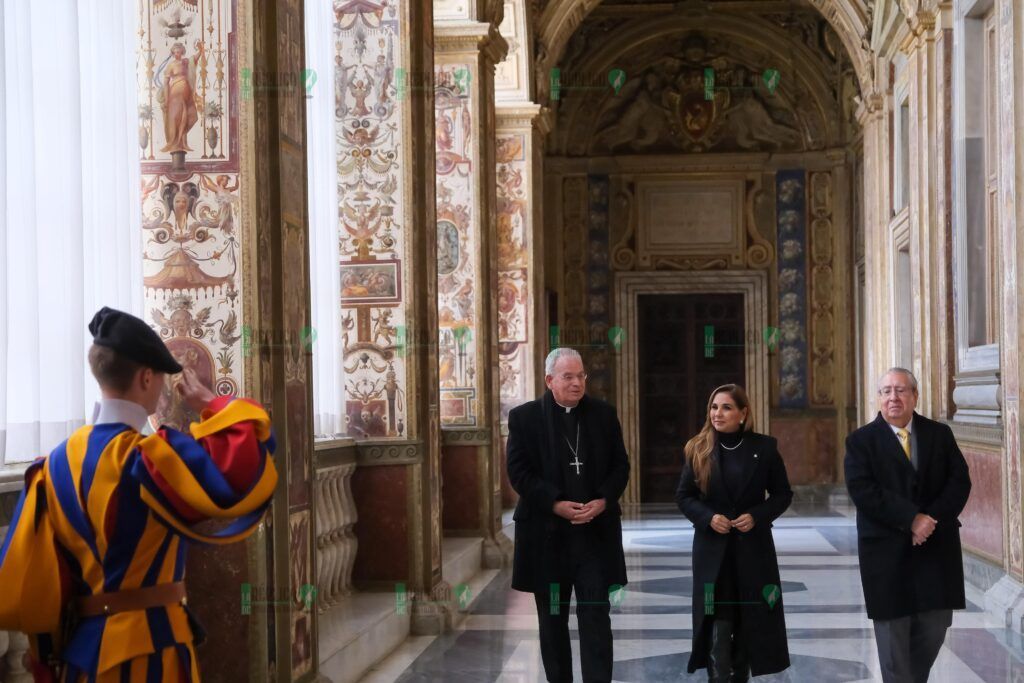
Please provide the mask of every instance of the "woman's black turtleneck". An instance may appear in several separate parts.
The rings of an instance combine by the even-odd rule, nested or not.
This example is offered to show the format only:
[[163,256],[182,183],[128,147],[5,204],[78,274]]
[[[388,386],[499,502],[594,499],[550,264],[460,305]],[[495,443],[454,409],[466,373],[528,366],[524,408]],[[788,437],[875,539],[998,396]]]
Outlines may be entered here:
[[728,433],[716,430],[719,446],[719,465],[724,485],[730,494],[735,498],[740,492],[739,490],[743,483],[743,474],[746,461],[749,456],[748,440],[743,438],[746,434],[742,430]]

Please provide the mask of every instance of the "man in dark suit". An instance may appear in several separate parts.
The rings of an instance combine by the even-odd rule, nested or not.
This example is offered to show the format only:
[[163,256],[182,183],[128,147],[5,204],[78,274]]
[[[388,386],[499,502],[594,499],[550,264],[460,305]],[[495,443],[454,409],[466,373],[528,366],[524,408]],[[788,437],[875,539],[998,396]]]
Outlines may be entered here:
[[628,481],[629,465],[620,426],[613,406],[585,394],[586,375],[580,354],[572,349],[560,348],[549,353],[545,366],[547,392],[540,398],[517,407],[510,412],[507,457],[509,480],[520,497],[513,517],[516,523],[512,589],[534,593],[538,612],[541,650],[547,680],[553,683],[571,682],[573,678],[568,623],[569,602],[573,589],[576,593],[582,672],[584,682],[611,682],[613,661],[609,592],[626,584],[619,501]]
[[891,368],[879,383],[880,413],[874,421],[850,434],[846,441],[845,472],[847,487],[857,511],[859,565],[868,615],[873,621],[884,683],[924,683],[944,641],[946,630],[952,622],[952,610],[966,608],[958,516],[966,504],[971,486],[968,467],[949,427],[914,413],[918,397],[918,383],[912,373],[902,368]]

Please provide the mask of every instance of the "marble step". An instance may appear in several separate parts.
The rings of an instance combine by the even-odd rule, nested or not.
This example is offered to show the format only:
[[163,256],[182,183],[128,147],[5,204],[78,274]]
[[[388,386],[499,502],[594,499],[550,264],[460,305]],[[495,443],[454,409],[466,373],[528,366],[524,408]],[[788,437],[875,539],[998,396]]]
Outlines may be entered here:
[[478,537],[445,537],[442,541],[442,579],[450,585],[455,590],[457,586],[467,584],[482,568],[483,539]]
[[452,613],[452,626],[457,627],[464,620],[469,608],[481,587],[480,579],[483,573],[483,538],[447,537],[442,540],[442,579],[451,586],[454,605]]
[[319,616],[319,648],[321,677],[334,683],[353,683],[360,680],[373,666],[385,658],[405,642],[410,633],[410,616],[407,610],[398,610],[395,594],[391,592],[371,593],[361,593],[357,592]]

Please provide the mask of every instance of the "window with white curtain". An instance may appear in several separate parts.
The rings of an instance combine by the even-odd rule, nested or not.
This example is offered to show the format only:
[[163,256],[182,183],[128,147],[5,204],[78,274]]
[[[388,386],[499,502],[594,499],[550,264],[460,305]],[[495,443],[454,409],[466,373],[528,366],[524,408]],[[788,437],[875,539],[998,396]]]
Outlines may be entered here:
[[334,80],[334,16],[332,3],[326,0],[305,2],[305,47],[306,67],[315,75],[306,102],[308,207],[309,223],[312,324],[316,332],[313,355],[314,433],[316,439],[330,439],[345,436],[344,384],[341,322],[340,252],[339,247],[336,128]]
[[86,327],[94,312],[104,305],[140,314],[143,301],[140,192],[140,173],[137,150],[136,17],[133,3],[87,0],[57,3],[34,0],[4,0],[0,9],[0,213],[3,223],[0,233],[0,468],[19,470],[27,462],[47,453],[90,417],[99,394],[85,358],[91,340]]

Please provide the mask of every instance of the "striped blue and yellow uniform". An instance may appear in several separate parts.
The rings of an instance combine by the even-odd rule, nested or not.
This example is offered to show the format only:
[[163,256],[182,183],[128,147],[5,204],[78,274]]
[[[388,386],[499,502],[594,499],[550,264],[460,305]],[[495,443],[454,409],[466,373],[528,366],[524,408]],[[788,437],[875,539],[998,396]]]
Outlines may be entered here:
[[[30,636],[33,673],[37,680],[54,680],[55,668],[63,681],[199,681],[199,676],[186,606],[180,604],[81,618],[69,633],[62,633],[68,609],[76,598],[183,581],[188,543],[227,543],[243,539],[258,526],[276,487],[277,473],[270,455],[275,450],[269,417],[260,405],[246,399],[221,397],[213,401],[187,434],[165,427],[146,437],[125,424],[102,424],[79,429],[47,457],[35,461],[26,472],[24,488],[0,552],[0,630],[22,631]],[[195,525],[208,520],[232,520],[217,532],[203,533]]]

